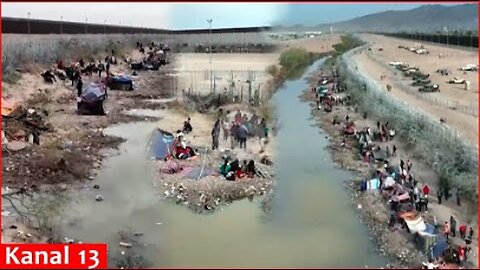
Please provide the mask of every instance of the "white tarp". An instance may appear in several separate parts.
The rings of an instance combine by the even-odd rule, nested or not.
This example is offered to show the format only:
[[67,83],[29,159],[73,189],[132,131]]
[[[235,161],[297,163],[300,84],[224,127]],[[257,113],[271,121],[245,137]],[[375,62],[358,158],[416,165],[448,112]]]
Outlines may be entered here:
[[410,233],[414,234],[418,232],[423,232],[425,231],[427,227],[421,215],[419,215],[414,219],[410,219],[412,220],[405,219],[405,221],[410,231]]
[[388,188],[394,186],[396,183],[394,179],[392,177],[388,176],[388,178],[387,176],[383,182],[383,186],[384,188]]

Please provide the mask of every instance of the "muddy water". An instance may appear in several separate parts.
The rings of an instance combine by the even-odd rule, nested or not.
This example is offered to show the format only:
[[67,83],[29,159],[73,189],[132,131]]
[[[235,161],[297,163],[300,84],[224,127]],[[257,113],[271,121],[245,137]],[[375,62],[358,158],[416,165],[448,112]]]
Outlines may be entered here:
[[[381,266],[385,262],[373,252],[365,228],[359,223],[358,218],[352,209],[347,194],[340,183],[350,176],[345,172],[335,169],[325,148],[327,141],[312,125],[308,105],[300,102],[296,96],[307,86],[302,79],[286,82],[285,89],[279,92],[274,100],[277,106],[282,127],[278,134],[279,141],[278,168],[280,177],[279,191],[275,201],[274,216],[270,222],[264,222],[258,200],[237,202],[212,215],[200,216],[183,207],[161,201],[152,186],[153,169],[150,161],[145,159],[144,151],[149,132],[156,126],[161,126],[162,119],[157,123],[135,123],[118,125],[108,129],[106,133],[124,136],[127,140],[120,148],[121,154],[107,159],[95,180],[87,184],[91,186],[95,183],[101,186],[101,190],[90,190],[75,196],[64,220],[64,233],[85,242],[107,242],[112,253],[118,252],[117,231],[128,230],[145,233],[139,239],[147,245],[144,254],[156,267],[346,267]],[[135,114],[149,115],[162,117],[162,112],[142,111],[137,110]],[[105,197],[103,202],[95,202],[97,193]]]

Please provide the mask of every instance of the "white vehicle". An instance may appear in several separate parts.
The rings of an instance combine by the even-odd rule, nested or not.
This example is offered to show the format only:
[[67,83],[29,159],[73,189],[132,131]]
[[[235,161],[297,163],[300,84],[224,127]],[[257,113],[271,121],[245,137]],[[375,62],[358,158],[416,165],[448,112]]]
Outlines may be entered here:
[[388,65],[397,66],[404,64],[403,63],[399,61],[393,61],[388,63],[390,64]]
[[465,79],[457,78],[459,77],[454,77],[454,78],[449,80],[448,83],[453,84],[463,84],[465,83]]
[[411,47],[410,46],[409,51],[414,52],[418,49],[415,49],[417,48]]
[[419,49],[415,51],[417,54],[425,54],[428,52],[424,49]]
[[463,71],[478,71],[478,65],[474,64],[468,64],[460,69]]

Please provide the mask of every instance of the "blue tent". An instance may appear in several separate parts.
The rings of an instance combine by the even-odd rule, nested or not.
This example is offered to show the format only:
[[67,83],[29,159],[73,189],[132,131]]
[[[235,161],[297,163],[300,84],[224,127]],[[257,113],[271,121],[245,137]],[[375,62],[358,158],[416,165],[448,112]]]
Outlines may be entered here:
[[104,99],[105,95],[105,86],[102,84],[98,84],[92,83],[87,86],[87,88],[83,90],[83,92],[81,96],[82,101],[89,103],[96,102]]
[[449,245],[444,237],[440,237],[433,246],[431,252],[432,259],[433,258],[437,258],[442,257],[443,253],[449,248]]
[[154,130],[149,143],[147,151],[149,156],[153,159],[164,159],[172,154],[172,151],[175,145],[175,136],[170,133],[157,128]]
[[133,82],[131,78],[130,77],[123,75],[119,75],[121,76],[114,76],[110,78],[109,83],[109,87],[113,90],[125,90],[132,91],[134,90],[133,86]]
[[116,76],[112,77],[113,81],[116,82],[120,83],[127,84],[131,83],[132,81],[128,76],[122,75],[118,75],[120,76]]

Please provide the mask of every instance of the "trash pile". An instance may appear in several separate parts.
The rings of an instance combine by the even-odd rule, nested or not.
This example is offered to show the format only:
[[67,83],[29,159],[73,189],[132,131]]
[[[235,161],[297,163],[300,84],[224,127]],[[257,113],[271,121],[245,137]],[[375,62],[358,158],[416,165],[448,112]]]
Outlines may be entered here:
[[27,109],[20,106],[10,110],[6,108],[5,111],[2,104],[2,148],[11,151],[19,151],[25,148],[30,144],[40,144],[40,135],[44,132],[49,132],[53,131],[53,127],[45,121],[45,120],[48,115],[47,111],[31,107]]

